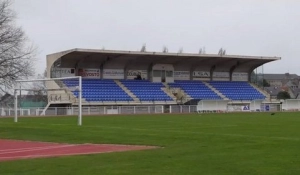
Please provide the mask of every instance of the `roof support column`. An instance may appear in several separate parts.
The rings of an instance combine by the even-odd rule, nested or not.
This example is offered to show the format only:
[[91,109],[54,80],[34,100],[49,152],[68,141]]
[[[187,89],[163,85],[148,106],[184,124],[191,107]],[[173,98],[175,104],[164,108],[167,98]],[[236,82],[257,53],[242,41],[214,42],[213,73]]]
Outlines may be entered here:
[[230,81],[232,81],[232,76],[233,72],[237,66],[233,65],[235,66],[232,66],[230,69],[230,73],[229,71],[230,75],[229,73],[230,77]]
[[192,66],[190,70],[190,80],[193,80],[194,70],[195,72],[196,66]]
[[[251,82],[251,79],[252,73],[256,68],[258,66],[254,66],[250,68],[248,72],[248,82]],[[257,75],[256,74],[256,76],[257,76]]]
[[210,69],[210,81],[214,80],[213,79],[213,73],[216,68],[216,65],[213,65]]
[[108,58],[100,64],[100,78],[103,79],[103,74],[104,70],[103,72],[105,64],[108,60],[109,62],[110,57],[106,57]]
[[152,68],[154,64],[153,62],[149,64],[147,70],[147,79],[151,81],[152,81]]

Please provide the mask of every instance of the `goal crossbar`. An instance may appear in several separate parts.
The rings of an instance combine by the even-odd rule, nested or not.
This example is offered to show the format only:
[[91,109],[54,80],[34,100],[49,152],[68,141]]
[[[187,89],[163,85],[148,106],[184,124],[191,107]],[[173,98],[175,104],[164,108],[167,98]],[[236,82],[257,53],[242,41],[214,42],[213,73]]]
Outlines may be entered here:
[[[60,80],[73,79],[78,79],[79,81],[79,85],[77,89],[76,89],[78,92],[78,98],[79,102],[78,107],[78,125],[81,126],[82,124],[82,77],[80,76],[75,76],[73,77],[54,78],[50,78],[40,79],[22,80],[16,80],[16,82],[21,84],[23,82],[29,82],[46,81]],[[23,90],[27,91],[30,89],[22,89],[21,86],[18,88],[14,88],[14,110],[15,114],[14,118],[14,122],[18,122],[18,112],[17,114],[18,108],[18,97],[17,92]],[[53,90],[59,90],[57,89],[50,89]],[[62,90],[66,90],[64,89],[59,89]],[[35,90],[33,89],[32,89],[33,91]],[[45,90],[47,90],[46,88]]]

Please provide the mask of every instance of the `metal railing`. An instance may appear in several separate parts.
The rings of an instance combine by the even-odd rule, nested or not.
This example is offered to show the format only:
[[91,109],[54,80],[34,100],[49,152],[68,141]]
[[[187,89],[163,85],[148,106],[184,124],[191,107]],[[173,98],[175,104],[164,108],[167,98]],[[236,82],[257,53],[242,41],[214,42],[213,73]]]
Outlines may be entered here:
[[[283,104],[270,104],[250,105],[238,104],[228,104],[220,111],[220,104],[206,106],[204,109],[202,105],[152,105],[122,106],[96,106],[82,107],[82,115],[100,115],[119,114],[123,115],[138,114],[178,114],[182,113],[186,114],[193,113],[207,113],[242,112],[267,112],[290,111],[300,111],[300,101],[298,105]],[[78,115],[78,107],[49,107],[45,112],[45,116],[65,116]],[[19,116],[40,116],[45,108],[37,108],[18,108],[17,111]],[[0,107],[0,116],[4,117],[15,116],[15,109],[11,108]]]

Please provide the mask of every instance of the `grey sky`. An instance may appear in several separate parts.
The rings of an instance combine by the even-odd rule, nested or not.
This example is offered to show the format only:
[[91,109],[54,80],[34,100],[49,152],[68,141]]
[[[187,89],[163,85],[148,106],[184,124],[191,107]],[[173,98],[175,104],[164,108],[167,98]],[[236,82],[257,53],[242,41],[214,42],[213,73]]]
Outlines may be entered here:
[[176,52],[182,47],[185,52],[197,53],[200,47],[205,47],[207,53],[217,53],[221,46],[227,50],[227,54],[242,55],[277,56],[282,57],[282,60],[266,64],[264,68],[264,73],[283,73],[287,72],[300,74],[300,1],[295,0],[179,0],[54,0],[15,0],[13,7],[18,15],[18,24],[22,25],[29,38],[37,45],[40,51],[37,66],[37,71],[42,72],[45,67],[46,54],[74,48],[86,48],[101,49],[104,45],[106,49],[129,50],[138,50],[145,42],[149,51],[161,51],[164,45],[168,47],[170,52]]

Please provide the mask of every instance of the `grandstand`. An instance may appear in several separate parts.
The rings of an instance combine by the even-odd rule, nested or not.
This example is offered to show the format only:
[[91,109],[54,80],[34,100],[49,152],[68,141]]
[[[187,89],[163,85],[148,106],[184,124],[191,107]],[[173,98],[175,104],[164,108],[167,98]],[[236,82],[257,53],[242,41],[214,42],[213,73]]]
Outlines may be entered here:
[[[53,54],[47,55],[47,66],[48,78],[54,78],[78,76],[82,76],[82,95],[83,101],[82,105],[90,106],[113,105],[140,105],[144,104],[151,105],[171,105],[182,104],[192,100],[225,100],[234,103],[250,103],[254,100],[268,100],[269,94],[251,83],[251,74],[255,68],[269,62],[281,59],[277,57],[266,57],[227,55],[204,54],[168,53],[123,51],[99,50],[85,49],[73,49]],[[74,87],[78,86],[78,80],[65,80],[61,82],[52,82],[47,84],[47,88],[51,89],[64,88],[68,89],[67,93],[58,95],[68,95],[70,100],[66,105],[76,106],[78,102],[78,93]]]

